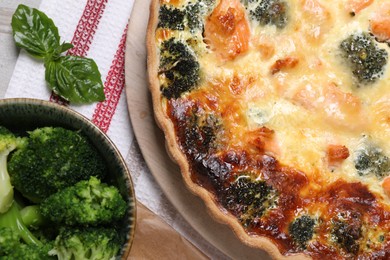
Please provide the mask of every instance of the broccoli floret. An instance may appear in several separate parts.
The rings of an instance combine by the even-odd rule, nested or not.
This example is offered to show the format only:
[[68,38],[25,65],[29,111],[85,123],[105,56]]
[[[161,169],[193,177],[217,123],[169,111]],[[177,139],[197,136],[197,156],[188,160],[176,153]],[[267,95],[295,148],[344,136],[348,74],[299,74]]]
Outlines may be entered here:
[[385,49],[381,49],[378,45],[374,40],[374,38],[367,33],[359,33],[351,35],[347,38],[341,42],[340,47],[343,57],[348,61],[351,68],[352,73],[359,83],[365,84],[374,83],[384,73],[384,69],[388,59],[388,54]]
[[188,3],[184,8],[180,9],[168,4],[165,4],[160,7],[159,14],[159,19],[158,28],[162,28],[181,31],[188,28],[191,33],[195,33],[197,31],[203,31],[204,22],[203,18],[207,12],[209,12],[215,3],[215,0],[199,0]]
[[348,221],[340,220],[333,221],[333,223],[332,232],[333,238],[338,245],[346,251],[346,252],[354,255],[358,253],[359,249],[359,241],[358,241],[362,236],[362,232],[361,225],[357,225],[346,222]]
[[178,98],[185,92],[189,91],[195,87],[200,79],[199,72],[200,70],[198,61],[188,46],[181,42],[172,38],[163,42],[160,50],[160,73],[165,77],[165,83],[162,84],[161,89],[163,95],[169,99],[172,98]]
[[[0,126],[0,195],[0,259],[24,259],[28,260],[49,259],[48,252],[51,248],[42,244],[33,234],[23,220],[20,208],[22,207],[15,201],[13,188],[9,177],[7,161],[10,153],[16,149],[22,149],[26,143],[26,138],[16,137],[14,134],[4,127]],[[33,219],[32,215],[30,213],[30,208],[22,209],[26,218]]]
[[50,254],[57,256],[59,260],[68,260],[75,259],[73,260],[90,259],[99,260],[112,259],[116,256],[121,246],[120,240],[116,230],[108,228],[100,228],[90,227],[88,228],[62,229],[59,235],[55,240],[54,249],[50,251]]
[[168,5],[163,5],[160,7],[159,14],[159,19],[158,27],[163,28],[165,28],[175,30],[184,30],[184,18],[186,14],[186,12],[177,8],[173,7],[168,7]]
[[280,29],[282,29],[287,25],[288,21],[288,5],[286,1],[282,0],[245,0],[244,3],[249,11],[249,16],[250,14],[251,19],[258,21],[260,25],[264,26],[267,25],[273,25]]
[[208,11],[213,10],[214,5],[215,7],[216,1],[217,0],[198,0],[198,3],[208,10]]
[[186,152],[186,155],[198,176],[205,182],[217,189],[219,189],[225,178],[231,170],[231,166],[218,156],[212,154],[212,152],[218,145],[217,139],[221,139],[223,134],[223,129],[220,118],[218,114],[210,113],[204,110],[194,103],[192,106],[183,105],[180,109],[176,109],[175,117],[177,129],[176,130],[180,144]]
[[189,115],[187,115],[185,124],[183,121],[183,132],[184,136],[181,138],[186,149],[191,155],[202,154],[207,154],[209,150],[215,146],[214,143],[217,135],[221,127],[220,120],[215,116],[211,114],[206,114],[201,112],[194,108]]
[[10,176],[8,170],[8,155],[13,151],[18,148],[22,146],[25,141],[25,138],[16,137],[14,134],[4,127],[0,126],[0,213],[6,212],[11,206],[13,201],[14,193],[13,187],[11,183]]
[[[11,181],[12,185],[14,173],[21,173],[12,170],[23,164],[26,170],[38,174],[41,170],[45,170],[40,177],[33,176],[34,182],[32,187],[36,189],[39,178],[47,178],[38,183],[44,187],[57,171],[72,169],[70,173],[75,173],[78,167],[83,167],[84,163],[83,159],[75,159],[75,153],[84,158],[87,164],[91,161],[91,175],[85,173],[88,167],[81,169],[81,174],[89,179],[79,181],[71,186],[67,186],[46,199],[43,203],[47,203],[42,208],[53,211],[51,216],[66,218],[70,216],[68,221],[57,223],[44,216],[40,204],[31,204],[31,200],[21,197],[19,191],[13,194],[10,208],[0,215],[0,259],[6,260],[11,259],[42,260],[49,259],[58,259],[56,255],[57,251],[53,249],[55,241],[62,241],[58,231],[61,227],[63,234],[77,233],[79,229],[85,228],[90,225],[104,224],[116,226],[118,220],[124,216],[127,209],[127,205],[116,187],[101,183],[99,179],[92,174],[97,171],[99,177],[103,175],[98,166],[102,165],[105,174],[105,164],[93,160],[101,160],[100,156],[91,158],[87,156],[98,156],[97,152],[79,133],[61,128],[54,128],[50,127],[38,129],[29,133],[29,137],[18,138],[12,135],[8,130],[0,127],[4,142],[0,144],[0,148],[4,147],[10,150],[17,148],[10,156],[8,164],[5,168],[12,172]],[[115,230],[107,231],[103,228],[97,228],[92,232],[83,232],[76,248],[84,247],[85,253],[78,258],[67,258],[70,259],[110,259],[115,257],[121,246],[122,241]],[[34,160],[39,160],[37,153],[43,156],[49,157],[49,153],[64,164],[61,168],[53,160],[47,159],[39,164],[35,164]],[[86,225],[82,227],[64,226],[77,220],[77,224]],[[27,169],[27,164],[30,164],[39,169]],[[70,161],[63,159],[60,155],[72,157]],[[18,144],[11,143],[6,141],[16,139]],[[48,162],[53,164],[43,167],[43,162]],[[67,237],[69,246],[73,240]],[[44,152],[40,145],[49,151]],[[50,250],[54,255],[48,255]]]
[[77,131],[68,130],[60,127],[43,127],[30,132],[28,140],[25,145],[12,154],[8,164],[12,184],[25,197],[34,202],[38,202],[61,189],[71,186],[81,180],[88,180],[90,176],[95,176],[102,179],[106,173],[106,165],[103,159],[95,148],[84,135]]
[[53,243],[49,242],[45,244],[38,245],[34,244],[25,244],[21,242],[18,233],[11,228],[5,227],[0,227],[0,259],[5,260],[13,260],[17,259],[30,260],[34,260],[55,259],[47,254],[53,247]]
[[382,149],[374,145],[370,144],[366,144],[360,148],[355,152],[355,157],[354,161],[357,172],[360,176],[370,175],[374,175],[381,179],[382,178],[387,176],[390,172],[390,159],[383,153]]
[[190,30],[190,32],[195,32],[196,30],[203,29],[202,11],[202,7],[199,2],[194,4],[190,4],[186,6],[187,22],[188,27]]
[[200,0],[196,2],[188,4],[185,9],[186,13],[187,25],[191,33],[194,33],[198,31],[203,31],[204,27],[204,18],[206,14],[210,12],[213,8],[215,4],[215,0]]
[[19,235],[10,228],[8,227],[0,227],[0,257],[8,254],[14,250],[20,243],[20,239]]
[[43,201],[40,205],[41,212],[44,217],[56,223],[70,225],[91,225],[106,224],[121,219],[125,214],[127,208],[127,204],[121,196],[117,188],[100,182],[97,178],[92,177],[88,180],[79,182],[73,186],[64,189],[52,195]]
[[250,177],[244,175],[238,177],[236,181],[231,184],[226,190],[222,201],[226,208],[231,211],[234,215],[238,216],[244,226],[248,226],[252,224],[255,219],[263,216],[265,212],[277,204],[277,195],[274,189],[263,181],[259,180],[254,180]]
[[306,248],[307,243],[311,240],[314,234],[314,230],[316,222],[315,219],[314,219],[307,215],[303,215],[303,216],[296,218],[289,226],[289,233],[295,243],[301,248]]
[[59,229],[64,227],[62,226],[56,225],[47,220],[44,224],[37,229],[31,229],[32,234],[40,241],[43,243],[41,244],[50,244],[51,242],[53,249],[53,245],[54,241],[58,235],[59,233]]
[[161,72],[166,72],[164,71],[169,70],[173,67],[174,67],[176,62],[182,59],[190,59],[193,55],[188,47],[183,43],[179,41],[174,38],[170,38],[170,39],[165,41],[161,44],[160,53],[160,63],[159,68]]
[[19,206],[15,200],[12,204],[12,205],[8,211],[4,213],[0,214],[0,228],[9,228],[19,236],[24,242],[25,243],[31,245],[42,245],[41,243],[33,234],[24,223],[22,218],[20,212]]
[[48,253],[53,247],[52,242],[41,246],[33,245],[20,244],[16,247],[8,254],[4,256],[0,257],[1,260],[14,260],[18,259],[29,260],[53,260],[57,258],[52,256],[51,257]]

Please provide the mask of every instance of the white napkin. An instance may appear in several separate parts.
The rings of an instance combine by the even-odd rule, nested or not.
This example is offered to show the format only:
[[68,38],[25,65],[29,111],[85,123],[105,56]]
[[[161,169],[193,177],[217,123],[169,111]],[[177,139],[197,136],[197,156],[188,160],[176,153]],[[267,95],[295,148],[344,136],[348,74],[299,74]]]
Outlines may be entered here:
[[[130,16],[134,1],[110,0],[85,0],[81,1],[63,0],[43,0],[39,9],[47,14],[54,22],[59,29],[61,41],[71,42],[74,46],[70,53],[81,56],[86,56],[95,60],[101,72],[106,94],[106,101],[102,103],[71,107],[92,120],[108,134],[123,155],[127,153],[134,137],[129,119],[124,92],[124,52],[126,27]],[[4,97],[28,97],[51,100],[51,92],[48,88],[44,79],[44,67],[42,63],[33,59],[22,50],[7,90]]]
[[[97,64],[102,75],[102,79],[105,86],[106,101],[89,105],[70,106],[75,110],[86,116],[108,134],[126,160],[132,173],[137,199],[155,213],[161,217],[169,224],[212,259],[221,259],[225,257],[193,230],[167,200],[153,178],[145,164],[136,144],[129,117],[124,90],[124,70],[126,31],[128,22],[132,9],[135,0],[43,0],[39,9],[47,14],[54,22],[58,28],[61,38],[61,42],[70,42],[75,46],[68,53],[94,59]],[[23,51],[21,51],[7,90],[5,94],[5,98],[18,97],[27,97],[55,101],[44,79],[45,71],[42,62],[35,60]]]

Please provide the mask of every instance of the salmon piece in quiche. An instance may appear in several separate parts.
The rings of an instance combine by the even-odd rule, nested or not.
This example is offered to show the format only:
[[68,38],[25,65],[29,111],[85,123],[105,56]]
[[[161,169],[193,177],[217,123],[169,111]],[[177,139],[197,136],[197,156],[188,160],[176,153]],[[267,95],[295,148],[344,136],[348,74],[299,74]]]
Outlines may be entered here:
[[325,120],[335,126],[346,127],[350,129],[359,128],[362,124],[361,120],[362,116],[361,101],[358,97],[350,93],[343,92],[338,86],[332,83],[325,85],[323,89],[317,89],[309,85],[300,88],[293,97],[293,100],[305,108],[309,110],[323,114]]
[[281,59],[276,60],[274,64],[271,66],[270,71],[271,69],[271,74],[275,74],[279,72],[284,70],[289,69],[295,68],[298,64],[299,63],[299,59],[295,57],[291,56],[288,56],[288,57]]
[[329,166],[333,167],[337,167],[340,164],[346,159],[348,158],[350,154],[348,149],[346,146],[342,145],[334,144],[330,144],[327,148],[327,154],[328,162]]
[[349,13],[353,14],[357,14],[363,10],[364,9],[371,5],[374,1],[375,0],[347,0],[346,4],[346,8],[349,12]]
[[379,9],[377,9],[375,13],[373,15],[370,21],[370,30],[375,36],[379,41],[390,41],[390,2],[387,2],[382,4]]
[[328,31],[332,24],[330,21],[331,19],[331,15],[330,11],[316,0],[303,0],[301,4],[302,4],[303,16],[305,18],[304,29],[309,40],[311,40],[314,42],[318,41],[322,36],[322,35]]
[[386,177],[383,181],[382,183],[382,187],[386,195],[390,198],[390,177]]
[[214,52],[215,51],[223,60],[232,60],[238,55],[247,51],[248,49],[250,37],[250,29],[244,8],[239,0],[222,0],[207,19],[205,25],[205,40]]
[[390,95],[385,95],[380,99],[375,102],[372,106],[372,116],[371,114],[372,120],[371,124],[375,127],[386,129],[387,132],[390,132]]
[[178,6],[179,2],[179,0],[160,0],[160,4],[162,5],[165,4],[169,4],[174,6]]

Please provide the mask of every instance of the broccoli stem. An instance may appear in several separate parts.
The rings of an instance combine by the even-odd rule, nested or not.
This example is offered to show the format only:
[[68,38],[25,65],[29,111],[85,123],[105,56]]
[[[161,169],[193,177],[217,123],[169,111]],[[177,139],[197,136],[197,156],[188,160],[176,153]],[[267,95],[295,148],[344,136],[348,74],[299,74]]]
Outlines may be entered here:
[[46,220],[42,215],[40,210],[39,205],[31,205],[25,207],[20,210],[20,213],[22,220],[26,227],[32,227],[37,228],[43,225],[46,221]]
[[33,244],[41,246],[42,244],[30,231],[23,222],[22,217],[19,211],[18,206],[16,202],[14,202],[8,211],[4,213],[0,214],[0,227],[7,227],[12,229],[19,234],[19,235],[26,244]]
[[0,213],[5,213],[11,206],[13,202],[13,198],[14,194],[13,187],[11,184],[10,177],[8,173],[7,166],[7,157],[9,153],[9,152],[14,149],[7,148],[9,149],[3,150],[0,154]]

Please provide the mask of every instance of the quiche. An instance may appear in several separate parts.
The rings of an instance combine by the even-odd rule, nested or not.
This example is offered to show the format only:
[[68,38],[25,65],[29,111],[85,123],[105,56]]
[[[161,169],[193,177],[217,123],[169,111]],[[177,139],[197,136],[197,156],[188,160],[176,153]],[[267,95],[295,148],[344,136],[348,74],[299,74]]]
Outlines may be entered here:
[[390,259],[390,68],[389,64],[390,43],[390,1],[386,0],[152,0],[147,36],[148,74],[156,121],[165,134],[168,154],[179,164],[185,182],[189,189],[204,200],[211,215],[231,228],[243,243],[266,250],[273,258],[350,259]]

